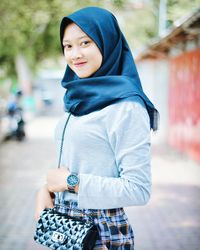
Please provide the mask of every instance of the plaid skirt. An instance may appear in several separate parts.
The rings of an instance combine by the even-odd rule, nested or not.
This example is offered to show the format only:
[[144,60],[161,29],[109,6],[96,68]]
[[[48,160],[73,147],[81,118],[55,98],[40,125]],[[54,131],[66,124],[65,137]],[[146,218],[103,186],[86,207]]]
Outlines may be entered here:
[[74,210],[79,211],[83,218],[87,219],[89,217],[93,218],[94,222],[97,226],[98,234],[98,238],[95,245],[94,250],[105,250],[109,249],[114,250],[134,250],[134,236],[132,228],[128,221],[128,219],[125,213],[123,208],[111,209],[77,209],[77,202],[60,201],[60,203],[57,199],[55,206],[57,206],[57,210],[62,213],[66,213],[70,216],[74,216]]

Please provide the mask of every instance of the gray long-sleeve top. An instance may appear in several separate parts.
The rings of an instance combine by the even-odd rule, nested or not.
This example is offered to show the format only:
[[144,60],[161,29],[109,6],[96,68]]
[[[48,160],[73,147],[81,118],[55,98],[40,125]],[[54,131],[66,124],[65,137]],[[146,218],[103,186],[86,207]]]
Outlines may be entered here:
[[[108,209],[129,206],[142,205],[146,204],[149,199],[151,191],[150,147],[150,126],[149,117],[143,103],[138,101],[124,101],[108,106],[102,110],[90,113],[90,114],[78,117],[71,115],[65,132],[64,145],[61,166],[68,167],[71,172],[79,174],[80,180],[78,194],[72,194],[66,191],[60,195],[61,199],[78,201],[78,207],[83,209]],[[68,114],[66,114],[59,122],[57,126],[55,136],[59,152],[61,138],[63,130]]]

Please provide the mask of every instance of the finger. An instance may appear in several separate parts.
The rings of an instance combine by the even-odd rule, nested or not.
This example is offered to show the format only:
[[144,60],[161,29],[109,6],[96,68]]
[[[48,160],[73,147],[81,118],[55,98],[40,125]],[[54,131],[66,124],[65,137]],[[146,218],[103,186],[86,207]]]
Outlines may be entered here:
[[37,213],[34,215],[34,219],[37,221],[38,221],[40,217],[39,213]]

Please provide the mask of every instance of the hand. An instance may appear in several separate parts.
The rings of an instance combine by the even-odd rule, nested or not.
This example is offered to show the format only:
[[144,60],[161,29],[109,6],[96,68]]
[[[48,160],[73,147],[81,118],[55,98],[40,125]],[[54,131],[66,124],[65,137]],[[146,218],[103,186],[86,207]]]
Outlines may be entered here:
[[62,192],[66,190],[67,190],[67,185],[66,181],[67,177],[70,173],[69,173],[68,169],[64,168],[56,168],[58,169],[53,169],[48,171],[47,178],[47,187],[50,192]]
[[36,196],[36,203],[35,212],[35,216],[34,216],[36,220],[38,220],[42,212],[45,208],[52,208],[54,207],[53,202],[53,194],[48,191],[47,186],[48,185],[44,185],[38,192]]

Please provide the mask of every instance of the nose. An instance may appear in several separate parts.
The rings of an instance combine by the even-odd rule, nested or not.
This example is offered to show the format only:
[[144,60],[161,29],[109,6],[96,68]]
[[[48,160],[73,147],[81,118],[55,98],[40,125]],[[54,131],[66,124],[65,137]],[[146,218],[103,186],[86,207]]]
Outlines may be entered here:
[[71,58],[72,60],[76,60],[83,57],[83,55],[81,49],[78,47],[74,47],[72,50]]

